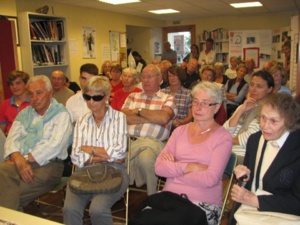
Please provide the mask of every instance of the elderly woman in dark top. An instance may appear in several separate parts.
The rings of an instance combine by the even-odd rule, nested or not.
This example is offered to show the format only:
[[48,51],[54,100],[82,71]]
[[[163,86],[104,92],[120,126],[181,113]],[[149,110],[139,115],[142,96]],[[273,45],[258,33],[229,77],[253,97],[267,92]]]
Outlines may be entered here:
[[[244,164],[236,167],[234,171],[237,178],[245,176],[244,182],[247,182],[245,188],[234,184],[231,193],[232,199],[237,202],[243,204],[235,216],[239,224],[244,224],[240,219],[241,210],[247,205],[258,212],[276,212],[300,216],[300,129],[300,111],[298,106],[290,95],[286,93],[276,93],[267,97],[260,112],[260,123],[261,131],[251,135],[248,141]],[[258,224],[255,216],[250,218],[254,224]],[[299,218],[298,220],[287,224],[299,224]]]
[[110,165],[122,171],[123,175],[123,180],[120,190],[114,193],[92,194],[80,194],[72,192],[69,186],[67,187],[66,196],[63,212],[63,216],[64,224],[71,225],[82,225],[83,214],[86,207],[90,201],[89,213],[93,225],[99,224],[112,225],[113,223],[111,212],[111,208],[115,202],[119,200],[126,190],[128,183],[128,177],[124,163],[126,154],[127,142],[127,127],[126,116],[122,113],[111,108],[107,103],[110,96],[111,87],[108,78],[103,76],[93,76],[87,80],[82,92],[87,105],[91,111],[78,119],[75,126],[71,157],[73,164],[79,168],[88,167],[98,163],[102,163]]

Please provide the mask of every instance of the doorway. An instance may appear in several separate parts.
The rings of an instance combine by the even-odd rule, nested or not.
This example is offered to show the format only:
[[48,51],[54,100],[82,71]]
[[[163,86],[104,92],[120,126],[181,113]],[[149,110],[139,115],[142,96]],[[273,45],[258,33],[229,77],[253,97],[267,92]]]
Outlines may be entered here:
[[167,27],[163,27],[163,43],[167,41],[169,41],[171,45],[171,48],[177,52],[177,64],[179,65],[181,64],[183,59],[191,50],[191,44],[197,44],[196,42],[195,25],[184,25],[186,26]]

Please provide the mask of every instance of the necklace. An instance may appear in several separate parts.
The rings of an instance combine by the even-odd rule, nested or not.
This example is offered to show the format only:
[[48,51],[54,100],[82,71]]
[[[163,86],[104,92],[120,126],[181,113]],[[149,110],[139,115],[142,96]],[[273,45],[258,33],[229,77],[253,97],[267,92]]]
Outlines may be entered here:
[[202,135],[210,131],[211,129],[212,128],[208,128],[207,130],[200,132],[200,135]]

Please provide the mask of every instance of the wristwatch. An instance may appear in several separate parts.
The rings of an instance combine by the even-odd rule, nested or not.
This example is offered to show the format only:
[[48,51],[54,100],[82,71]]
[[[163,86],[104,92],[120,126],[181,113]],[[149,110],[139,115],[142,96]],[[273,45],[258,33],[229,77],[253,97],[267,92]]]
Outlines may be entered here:
[[23,156],[27,162],[28,160],[29,162],[29,155],[27,154]]
[[137,115],[140,116],[141,116],[141,113],[143,109],[141,108],[139,108],[137,112]]

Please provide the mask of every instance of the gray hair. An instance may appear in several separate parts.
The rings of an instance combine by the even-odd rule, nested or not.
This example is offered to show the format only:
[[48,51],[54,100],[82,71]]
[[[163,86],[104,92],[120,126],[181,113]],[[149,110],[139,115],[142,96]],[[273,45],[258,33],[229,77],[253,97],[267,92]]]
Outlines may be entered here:
[[51,91],[52,89],[52,85],[50,80],[48,76],[44,75],[38,75],[34,76],[30,77],[30,78],[27,83],[27,89],[28,87],[31,83],[33,83],[38,81],[42,81],[46,84],[45,85],[47,91]]
[[157,76],[161,76],[161,72],[158,66],[157,66],[153,64],[148,64],[143,70],[143,72],[146,68],[150,68],[153,69],[156,73]]
[[110,95],[111,90],[111,86],[108,78],[104,76],[93,76],[89,78],[83,88],[82,93],[85,94],[90,91],[96,92],[99,93],[103,93],[106,97],[106,95]]
[[133,68],[128,67],[128,68],[123,69],[121,77],[121,81],[122,80],[122,76],[125,74],[128,74],[133,75],[134,79],[134,84],[140,83],[139,82],[139,74],[137,70]]
[[193,88],[191,92],[192,97],[194,97],[198,92],[203,91],[209,95],[214,101],[216,103],[217,103],[221,104],[223,99],[223,95],[221,90],[222,89],[218,87],[218,85],[213,82],[206,81],[202,81],[193,87]]

